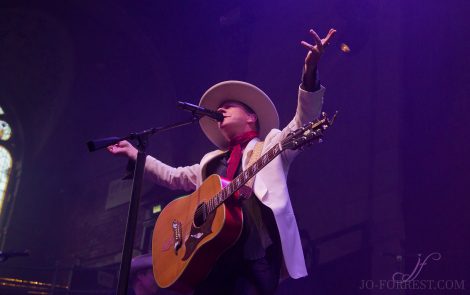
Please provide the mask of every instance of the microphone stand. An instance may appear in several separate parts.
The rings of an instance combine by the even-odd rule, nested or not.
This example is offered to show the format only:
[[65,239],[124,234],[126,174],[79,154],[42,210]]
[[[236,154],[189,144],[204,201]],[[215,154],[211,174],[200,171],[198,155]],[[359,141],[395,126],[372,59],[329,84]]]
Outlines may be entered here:
[[160,127],[148,129],[140,132],[132,133],[123,137],[111,137],[88,141],[87,145],[90,152],[98,150],[117,143],[123,140],[137,140],[137,145],[138,151],[136,163],[134,171],[134,175],[130,202],[123,249],[119,275],[117,294],[120,295],[126,295],[128,288],[128,278],[129,276],[134,242],[141,191],[146,155],[145,151],[148,143],[148,138],[152,135],[158,132],[165,131],[175,128],[191,124],[199,120],[203,116],[193,113],[193,117],[191,119]]

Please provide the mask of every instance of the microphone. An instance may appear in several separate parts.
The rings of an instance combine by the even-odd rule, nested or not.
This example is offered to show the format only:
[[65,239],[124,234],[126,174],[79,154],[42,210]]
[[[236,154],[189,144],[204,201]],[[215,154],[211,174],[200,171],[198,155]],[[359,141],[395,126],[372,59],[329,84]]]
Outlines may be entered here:
[[211,110],[195,105],[185,102],[183,102],[179,101],[178,103],[177,101],[177,106],[181,109],[188,110],[186,111],[191,111],[194,115],[200,118],[204,116],[210,117],[211,118],[219,122],[223,121],[224,117],[221,113]]

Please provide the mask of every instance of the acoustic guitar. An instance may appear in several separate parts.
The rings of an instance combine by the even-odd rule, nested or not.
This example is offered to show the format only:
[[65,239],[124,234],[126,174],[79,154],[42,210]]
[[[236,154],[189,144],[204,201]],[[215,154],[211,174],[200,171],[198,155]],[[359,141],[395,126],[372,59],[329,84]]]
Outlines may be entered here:
[[320,141],[324,132],[333,122],[337,113],[329,120],[326,114],[322,113],[320,118],[307,124],[291,133],[283,140],[271,148],[249,167],[230,182],[215,174],[208,177],[197,190],[190,195],[178,198],[169,203],[160,214],[155,225],[152,242],[152,258],[154,275],[157,283],[161,288],[168,288],[184,293],[189,292],[206,277],[219,257],[239,239],[243,226],[243,217],[241,207],[239,203],[241,199],[251,195],[251,190],[243,185],[277,156],[287,149],[296,150]]

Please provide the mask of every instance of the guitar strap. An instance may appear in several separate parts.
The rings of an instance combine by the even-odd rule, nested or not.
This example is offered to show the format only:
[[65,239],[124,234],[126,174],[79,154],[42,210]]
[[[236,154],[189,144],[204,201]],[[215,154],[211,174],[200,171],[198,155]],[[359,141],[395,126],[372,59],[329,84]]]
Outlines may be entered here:
[[[264,144],[264,141],[259,141],[261,142],[257,142],[253,150],[253,152],[248,164],[247,167],[249,167],[256,161],[260,158],[262,149]],[[282,257],[282,260],[280,270],[280,282],[288,278],[289,278],[289,276],[283,255],[281,253]],[[252,192],[254,180],[255,176],[249,180],[245,185],[245,187],[248,187]],[[254,210],[256,210],[258,215],[259,217],[261,213],[259,206],[258,208],[258,206],[254,206]],[[259,228],[259,224],[256,223],[255,225],[258,229],[259,233],[262,229]]]
[[[260,141],[256,143],[253,149],[253,151],[247,167],[249,167],[260,158],[262,149],[264,144],[264,141]],[[257,176],[254,176],[244,185],[248,187],[251,189],[252,189],[254,181],[254,178]]]

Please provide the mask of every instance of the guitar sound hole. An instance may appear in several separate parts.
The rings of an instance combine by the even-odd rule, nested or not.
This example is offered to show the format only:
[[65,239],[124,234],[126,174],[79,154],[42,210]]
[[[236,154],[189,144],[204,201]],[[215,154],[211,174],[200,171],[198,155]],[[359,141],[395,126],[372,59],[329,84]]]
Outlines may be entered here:
[[207,207],[205,203],[201,203],[197,208],[194,217],[194,223],[196,227],[199,227],[203,225],[206,220],[207,216]]

